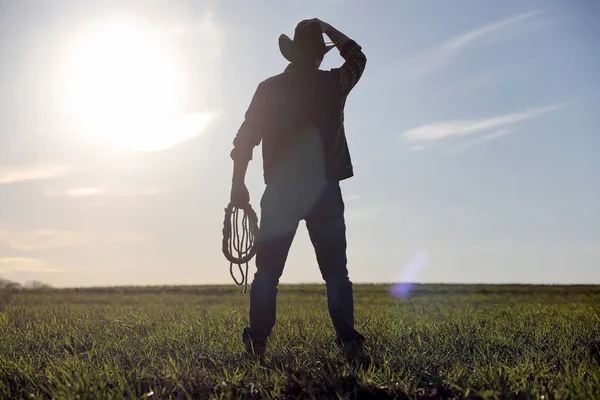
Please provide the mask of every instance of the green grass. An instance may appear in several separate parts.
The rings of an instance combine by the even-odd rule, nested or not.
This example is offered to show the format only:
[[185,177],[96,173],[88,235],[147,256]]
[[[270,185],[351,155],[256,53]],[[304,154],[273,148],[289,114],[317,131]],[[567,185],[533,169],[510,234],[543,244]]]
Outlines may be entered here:
[[270,344],[267,360],[261,365],[242,358],[241,329],[246,325],[248,299],[235,287],[188,287],[110,288],[0,292],[0,398],[299,398],[486,398],[587,399],[600,398],[600,286],[559,287],[438,285],[417,285],[409,299],[393,299],[384,285],[355,285],[357,327],[367,338],[372,367],[357,370],[346,364],[332,342],[333,334],[326,309],[324,286],[281,286],[278,305],[278,322]]

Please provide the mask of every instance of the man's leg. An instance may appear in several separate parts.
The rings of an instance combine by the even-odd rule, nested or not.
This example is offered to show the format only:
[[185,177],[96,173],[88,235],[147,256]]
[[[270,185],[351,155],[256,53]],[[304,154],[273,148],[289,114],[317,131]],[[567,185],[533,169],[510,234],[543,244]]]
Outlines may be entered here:
[[243,337],[246,344],[252,342],[261,347],[263,352],[268,337],[274,327],[276,316],[276,307],[277,285],[282,274],[289,250],[298,226],[299,220],[282,200],[277,188],[267,187],[261,201],[261,214],[260,229],[257,241],[256,265],[257,269],[251,286],[250,297],[250,327],[245,329]]
[[328,182],[320,198],[311,212],[306,219],[307,226],[321,272],[322,276],[326,283],[328,307],[331,318],[337,337],[338,344],[351,342],[363,337],[354,330],[354,310],[352,284],[348,276],[346,252],[346,229],[344,217],[344,204],[338,182]]

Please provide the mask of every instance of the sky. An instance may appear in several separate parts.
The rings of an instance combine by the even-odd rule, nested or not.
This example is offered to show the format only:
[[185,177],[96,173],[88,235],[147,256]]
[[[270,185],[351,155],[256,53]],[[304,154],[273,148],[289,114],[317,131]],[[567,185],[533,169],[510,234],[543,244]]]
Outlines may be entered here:
[[[349,271],[353,282],[382,282],[600,284],[600,31],[598,2],[521,1],[481,2],[308,0],[239,2],[235,1],[147,0],[141,1],[1,0],[0,13],[0,277],[19,282],[39,280],[58,287],[123,285],[230,284],[229,265],[221,253],[221,231],[231,183],[232,163],[229,156],[233,140],[257,85],[287,66],[276,45],[280,33],[292,34],[297,21],[318,16],[361,44],[369,62],[362,79],[350,95],[345,112],[346,130],[356,176],[341,183],[346,205]],[[301,223],[281,283],[320,282],[321,278],[306,230]],[[256,151],[246,178],[255,210],[264,189],[260,151]],[[332,50],[321,68],[341,66],[341,56]]]

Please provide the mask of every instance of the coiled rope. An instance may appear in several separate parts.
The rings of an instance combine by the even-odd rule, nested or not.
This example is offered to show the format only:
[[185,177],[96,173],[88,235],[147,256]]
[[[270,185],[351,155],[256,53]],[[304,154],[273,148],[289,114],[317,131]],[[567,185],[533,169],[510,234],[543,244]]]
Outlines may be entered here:
[[[236,285],[240,286],[244,285],[244,294],[247,294],[249,263],[256,253],[256,246],[255,242],[258,234],[258,216],[249,203],[241,207],[237,207],[230,203],[225,210],[225,214],[223,230],[222,252],[230,263],[230,274]],[[241,278],[239,281],[234,274],[234,265],[237,265]],[[244,270],[243,265],[245,265],[245,272]]]

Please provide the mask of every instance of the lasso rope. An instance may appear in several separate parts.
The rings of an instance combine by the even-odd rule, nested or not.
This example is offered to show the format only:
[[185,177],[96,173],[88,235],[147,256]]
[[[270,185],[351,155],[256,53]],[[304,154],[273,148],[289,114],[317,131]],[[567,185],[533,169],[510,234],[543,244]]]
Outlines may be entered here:
[[[244,285],[244,294],[247,294],[249,263],[256,253],[256,248],[255,241],[258,234],[258,218],[255,212],[249,203],[242,207],[235,207],[230,203],[225,210],[225,214],[223,230],[222,252],[230,263],[230,274],[234,281],[239,286]],[[237,266],[241,276],[239,281],[234,274],[234,264]],[[240,211],[243,212],[240,220]],[[242,266],[245,264],[245,272]]]

